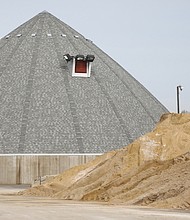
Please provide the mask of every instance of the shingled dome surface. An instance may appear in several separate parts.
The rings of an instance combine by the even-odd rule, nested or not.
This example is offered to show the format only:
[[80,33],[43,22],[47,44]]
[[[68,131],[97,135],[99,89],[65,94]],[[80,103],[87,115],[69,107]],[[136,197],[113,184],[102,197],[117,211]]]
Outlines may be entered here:
[[[120,148],[132,142],[133,140],[151,130],[162,114],[168,110],[136,80],[131,75],[100,49],[92,42],[52,15],[47,12],[42,12],[28,21],[0,40],[0,154],[55,154],[66,153],[70,154],[87,153],[102,153],[114,149]],[[74,56],[81,54],[85,55],[90,54],[95,56],[90,77],[73,77],[69,68],[68,63],[64,60],[63,55],[68,53]]]

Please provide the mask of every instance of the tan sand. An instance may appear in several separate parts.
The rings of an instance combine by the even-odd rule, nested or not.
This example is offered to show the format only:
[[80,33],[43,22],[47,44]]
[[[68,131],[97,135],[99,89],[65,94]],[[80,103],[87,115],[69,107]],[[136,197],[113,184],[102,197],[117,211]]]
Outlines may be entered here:
[[173,208],[190,209],[190,130],[190,114],[164,114],[161,118],[159,123],[153,131],[141,137],[126,147],[121,149],[109,152],[84,165],[78,166],[68,170],[42,185],[34,187],[30,189],[20,193],[24,195],[49,196],[63,199],[105,201],[117,204],[123,203],[129,205],[136,204],[146,206],[151,206],[159,208]]

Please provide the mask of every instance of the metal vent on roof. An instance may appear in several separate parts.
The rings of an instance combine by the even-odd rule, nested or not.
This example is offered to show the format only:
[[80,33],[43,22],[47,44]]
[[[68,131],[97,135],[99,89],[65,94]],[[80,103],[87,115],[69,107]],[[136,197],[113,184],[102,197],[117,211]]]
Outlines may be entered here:
[[63,37],[67,37],[65,36],[67,35],[62,33],[61,36]]
[[34,33],[30,35],[32,36],[33,37],[34,37],[38,34]]
[[10,35],[8,35],[5,37],[6,39],[10,38]]
[[93,41],[89,39],[87,39],[85,40],[92,43]]
[[23,35],[21,34],[17,34],[17,37],[21,37]]
[[52,37],[52,34],[51,33],[47,33],[48,38],[49,37]]
[[75,38],[79,38],[79,36],[78,35],[74,35]]

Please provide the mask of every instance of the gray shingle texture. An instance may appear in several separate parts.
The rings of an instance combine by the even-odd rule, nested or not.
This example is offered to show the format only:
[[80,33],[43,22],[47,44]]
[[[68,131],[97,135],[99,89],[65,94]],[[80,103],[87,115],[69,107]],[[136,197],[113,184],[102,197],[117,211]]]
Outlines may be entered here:
[[[57,154],[62,153],[102,153],[111,150],[123,147],[130,143],[135,139],[152,129],[163,113],[167,112],[167,109],[134,78],[116,62],[90,41],[54,16],[47,12],[42,12],[19,27],[10,33],[10,38],[3,37],[0,41],[0,154],[28,153],[27,154],[53,153]],[[92,72],[90,78],[80,78],[72,77],[68,67],[62,56],[67,53],[72,55],[83,54],[92,54],[96,57],[92,65]],[[18,38],[18,34],[23,34],[19,37]]]

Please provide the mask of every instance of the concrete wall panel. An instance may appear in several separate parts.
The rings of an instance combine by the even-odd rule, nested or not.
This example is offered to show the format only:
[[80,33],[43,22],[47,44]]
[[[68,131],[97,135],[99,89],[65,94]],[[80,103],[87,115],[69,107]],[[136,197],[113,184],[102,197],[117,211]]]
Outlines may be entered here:
[[80,165],[85,163],[93,159],[99,155],[0,155],[0,184],[31,184],[35,182],[33,181],[41,176],[50,175],[55,175],[60,173],[74,166]]

